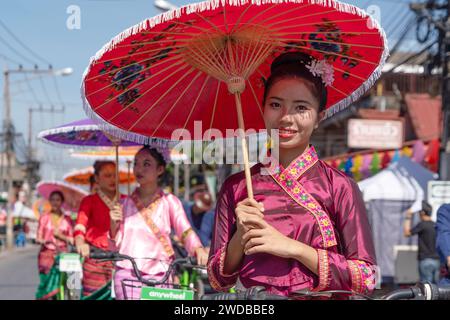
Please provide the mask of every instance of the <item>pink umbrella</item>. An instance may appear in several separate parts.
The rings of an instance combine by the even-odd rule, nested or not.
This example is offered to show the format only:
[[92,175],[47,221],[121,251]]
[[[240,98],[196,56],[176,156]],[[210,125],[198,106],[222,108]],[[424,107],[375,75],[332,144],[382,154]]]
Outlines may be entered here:
[[88,193],[81,189],[63,182],[55,181],[42,181],[37,184],[36,188],[38,193],[44,198],[48,200],[52,192],[57,191],[61,191],[64,196],[63,210],[75,212],[78,211],[81,201]]

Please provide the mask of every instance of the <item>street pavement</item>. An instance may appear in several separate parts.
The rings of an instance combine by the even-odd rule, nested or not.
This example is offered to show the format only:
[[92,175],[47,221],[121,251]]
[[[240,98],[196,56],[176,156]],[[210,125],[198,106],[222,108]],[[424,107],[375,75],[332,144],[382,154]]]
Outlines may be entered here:
[[39,277],[37,267],[37,262],[38,246],[29,245],[28,247],[24,248],[16,249],[12,252],[0,252],[0,300],[34,300],[36,290],[39,283]]

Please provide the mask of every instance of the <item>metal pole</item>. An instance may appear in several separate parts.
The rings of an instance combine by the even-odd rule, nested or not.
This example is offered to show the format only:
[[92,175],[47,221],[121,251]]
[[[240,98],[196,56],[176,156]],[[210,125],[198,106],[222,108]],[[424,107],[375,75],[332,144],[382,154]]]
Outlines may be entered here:
[[450,150],[447,150],[447,146],[449,142],[450,132],[450,73],[449,75],[450,67],[450,1],[447,1],[447,9],[445,25],[446,29],[444,33],[442,46],[443,54],[443,75],[442,98],[442,111],[443,127],[440,148],[439,174],[441,180],[450,180],[450,170],[449,166],[450,162]]
[[28,148],[27,152],[28,152],[27,160],[28,164],[27,169],[27,178],[30,189],[31,191],[32,185],[32,135],[32,123],[33,109],[29,107],[28,122]]
[[127,188],[128,196],[130,196],[131,192],[131,181],[130,183],[131,177],[131,160],[127,160],[128,173],[127,174]]
[[13,218],[12,205],[14,204],[9,202],[13,199],[12,194],[12,183],[11,160],[12,146],[13,142],[11,117],[11,111],[9,85],[9,72],[7,69],[4,73],[4,130],[5,148],[4,152],[6,157],[6,190],[8,194],[7,205],[7,233],[6,246],[8,250],[12,250],[14,242],[13,227]]
[[185,201],[189,201],[190,195],[190,169],[189,164],[184,163],[184,187],[185,185],[184,199]]
[[175,163],[174,166],[174,179],[173,192],[178,198],[179,194],[179,181],[180,169],[180,165],[177,163]]

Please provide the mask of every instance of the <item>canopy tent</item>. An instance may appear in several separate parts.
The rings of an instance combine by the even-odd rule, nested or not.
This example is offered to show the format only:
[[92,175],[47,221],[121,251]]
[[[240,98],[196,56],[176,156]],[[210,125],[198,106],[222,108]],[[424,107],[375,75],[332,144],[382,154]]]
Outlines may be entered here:
[[[401,157],[398,161],[376,175],[359,183],[367,209],[369,219],[372,229],[377,261],[381,274],[385,282],[390,282],[386,279],[394,278],[395,274],[395,265],[394,246],[399,245],[410,245],[418,243],[416,237],[406,238],[403,235],[403,224],[405,215],[405,211],[409,209],[415,212],[420,210],[422,200],[426,199],[427,182],[436,179],[436,175],[419,164],[406,157]],[[414,224],[418,222],[418,217],[415,216]]]
[[374,176],[358,183],[360,188],[363,193],[364,200],[366,203],[372,200],[384,200],[405,201],[403,202],[411,201],[412,205],[409,209],[415,212],[420,211],[422,200],[426,199],[426,194],[428,181],[433,180],[437,178],[436,174],[430,171],[421,165],[404,156],[400,158],[398,162],[392,164],[386,169]]

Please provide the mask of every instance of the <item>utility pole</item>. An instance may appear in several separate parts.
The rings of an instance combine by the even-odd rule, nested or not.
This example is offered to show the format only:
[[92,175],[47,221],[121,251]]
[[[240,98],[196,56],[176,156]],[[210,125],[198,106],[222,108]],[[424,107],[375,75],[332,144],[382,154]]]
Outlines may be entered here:
[[439,174],[441,180],[450,180],[450,148],[449,144],[450,132],[450,76],[449,72],[450,70],[450,1],[447,1],[446,15],[445,20],[445,29],[442,46],[443,64],[443,72],[442,79],[443,77],[442,96],[442,111],[443,127],[441,139],[440,152]]
[[[6,246],[8,250],[12,249],[14,240],[13,237],[13,219],[11,207],[11,203],[13,198],[12,189],[11,156],[13,152],[13,138],[14,136],[12,123],[11,118],[11,105],[9,85],[9,76],[10,74],[8,70],[4,70],[4,122],[3,127],[5,143],[5,149],[2,155],[6,157],[6,183],[5,187],[8,194],[7,205],[7,223]],[[3,174],[2,175],[2,182],[5,181]]]
[[[420,23],[426,23],[426,33],[425,37],[421,38],[422,40],[418,37],[419,42],[425,43],[428,39],[434,27],[439,31],[439,59],[442,72],[442,85],[441,89],[442,103],[442,118],[443,124],[440,144],[439,157],[439,176],[441,180],[450,180],[450,73],[450,0],[439,2],[431,0],[424,2],[410,4],[410,8],[418,15]],[[431,12],[435,11],[445,12],[444,19],[435,19]]]
[[41,106],[38,108],[28,108],[28,140],[27,145],[28,143],[27,154],[27,181],[30,187],[31,191],[34,187],[35,181],[34,183],[33,175],[36,167],[35,165],[36,163],[33,150],[33,112],[46,113],[52,113],[50,114],[59,113],[65,113],[65,107],[63,106],[59,109],[54,108],[53,106],[50,108],[44,108]]
[[[53,75],[64,76],[69,75],[74,71],[70,68],[66,68],[59,70],[53,70],[51,67],[47,70],[39,70],[36,65],[35,69],[24,69],[21,67],[16,70],[10,70],[6,69],[3,73],[4,79],[4,118],[3,127],[5,147],[4,154],[0,155],[6,157],[6,182],[4,189],[8,192],[7,213],[7,241],[6,246],[8,250],[12,249],[14,244],[13,223],[13,192],[12,159],[13,155],[15,160],[15,155],[13,146],[14,142],[14,128],[11,116],[11,103],[9,78],[11,74],[24,74],[29,73],[34,74]],[[2,170],[2,182],[5,181],[4,172],[5,170]]]

